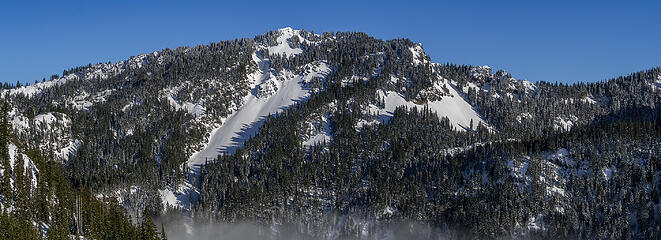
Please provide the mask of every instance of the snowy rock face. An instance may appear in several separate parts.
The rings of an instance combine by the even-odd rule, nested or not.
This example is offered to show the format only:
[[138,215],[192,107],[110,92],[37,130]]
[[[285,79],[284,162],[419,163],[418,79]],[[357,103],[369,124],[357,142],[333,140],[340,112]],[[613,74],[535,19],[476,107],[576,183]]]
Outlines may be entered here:
[[490,66],[484,65],[485,66],[480,66],[471,68],[470,70],[471,76],[484,82],[495,78],[495,76]]
[[269,54],[278,55],[283,55],[289,57],[302,53],[302,49],[298,47],[292,47],[292,42],[305,42],[305,39],[299,35],[300,30],[295,30],[289,27],[283,28],[278,30],[277,44],[274,46],[269,46],[267,47]]
[[512,97],[517,96],[519,99],[523,93],[528,95],[533,94],[538,90],[534,83],[528,81],[515,79],[508,73],[506,71],[500,70],[494,73],[491,67],[484,65],[486,66],[470,67],[470,75],[472,79],[466,84],[468,85],[461,90],[465,93],[468,93],[468,89],[471,87],[485,92],[489,92],[492,96],[497,97],[505,96]]
[[16,108],[9,113],[9,120],[12,125],[14,134],[23,139],[26,139],[37,144],[40,149],[44,152],[54,152],[57,160],[66,161],[71,154],[75,154],[77,148],[80,144],[80,141],[73,139],[71,128],[72,122],[69,116],[65,114],[56,112],[50,112],[39,114],[30,119],[18,112]]
[[425,54],[421,44],[417,44],[413,47],[408,48],[411,52],[413,56],[413,62],[412,62],[414,65],[427,64],[431,62],[427,59],[430,58]]

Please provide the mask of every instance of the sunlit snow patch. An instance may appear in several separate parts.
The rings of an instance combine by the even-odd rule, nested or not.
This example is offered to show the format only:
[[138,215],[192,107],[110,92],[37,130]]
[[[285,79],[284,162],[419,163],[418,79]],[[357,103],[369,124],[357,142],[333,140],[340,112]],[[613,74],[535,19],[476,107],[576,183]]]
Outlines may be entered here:
[[295,30],[289,27],[283,28],[278,30],[279,35],[276,40],[278,44],[275,46],[268,47],[269,54],[280,54],[289,57],[302,53],[302,49],[298,48],[292,48],[288,41],[291,37],[298,37],[302,43],[303,39],[299,34],[299,30]]
[[410,108],[415,107],[420,110],[426,106],[433,112],[439,115],[439,117],[447,117],[454,126],[459,130],[465,130],[470,128],[471,119],[473,122],[473,128],[477,127],[480,122],[486,126],[486,123],[470,104],[466,102],[463,98],[452,86],[448,86],[450,96],[443,96],[439,101],[430,101],[424,104],[419,104],[406,100],[401,94],[390,91],[378,91],[379,97],[385,99],[385,105],[382,109],[371,104],[369,111],[372,113],[378,113],[380,121],[387,122],[392,115],[397,107],[404,106]]
[[[310,94],[307,82],[314,77],[324,77],[329,73],[331,68],[324,62],[310,63],[315,66],[304,66],[303,69],[309,69],[298,75],[286,70],[276,73],[270,66],[270,60],[258,53],[253,53],[253,59],[259,67],[257,71],[248,75],[249,80],[253,89],[243,100],[243,105],[226,119],[219,128],[214,129],[211,133],[208,142],[202,150],[193,154],[189,159],[188,166],[194,167],[207,161],[215,160],[220,153],[232,154],[241,147],[245,141],[255,134],[268,115],[279,113],[288,107],[308,98]],[[269,90],[273,92],[260,92],[264,87],[263,83],[272,82],[275,87]]]

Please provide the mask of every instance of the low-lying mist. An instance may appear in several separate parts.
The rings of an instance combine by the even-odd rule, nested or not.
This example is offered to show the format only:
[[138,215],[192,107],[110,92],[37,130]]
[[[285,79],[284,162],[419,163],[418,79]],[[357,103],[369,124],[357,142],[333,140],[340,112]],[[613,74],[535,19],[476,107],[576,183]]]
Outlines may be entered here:
[[274,239],[394,239],[439,239],[456,238],[456,232],[446,230],[423,223],[412,221],[396,221],[390,220],[386,221],[366,220],[349,216],[331,216],[319,221],[307,221],[303,220],[291,223],[276,223],[268,224],[244,221],[232,223],[224,222],[214,222],[194,220],[186,217],[165,219],[156,219],[157,224],[164,225],[168,239],[174,240],[185,239],[199,239],[203,240],[218,239],[240,239],[251,240]]

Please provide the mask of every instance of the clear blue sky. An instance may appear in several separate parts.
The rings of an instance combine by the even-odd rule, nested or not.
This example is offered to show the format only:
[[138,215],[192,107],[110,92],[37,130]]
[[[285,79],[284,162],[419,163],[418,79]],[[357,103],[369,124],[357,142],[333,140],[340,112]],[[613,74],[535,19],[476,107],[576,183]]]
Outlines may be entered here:
[[579,1],[544,1],[538,4],[531,1],[455,1],[451,2],[433,1],[422,2],[406,1],[369,3],[365,1],[303,1],[284,3],[274,0],[264,2],[248,0],[227,2],[167,1],[26,1],[4,1],[0,7],[0,81],[29,83],[73,67],[92,63],[122,60],[134,55],[177,46],[205,44],[212,42],[262,34],[270,30],[288,26],[319,32],[330,31],[361,31],[381,39],[406,38],[421,43],[434,62],[451,62],[460,64],[489,65],[496,69],[505,69],[519,79],[555,81],[570,83],[578,81],[597,81],[661,65],[661,1],[598,1],[576,3]]

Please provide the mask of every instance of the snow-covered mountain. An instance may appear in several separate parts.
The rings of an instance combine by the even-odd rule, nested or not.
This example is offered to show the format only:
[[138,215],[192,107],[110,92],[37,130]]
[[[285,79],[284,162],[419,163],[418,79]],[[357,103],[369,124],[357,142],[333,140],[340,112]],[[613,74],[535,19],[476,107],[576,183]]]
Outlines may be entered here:
[[[220,126],[212,130],[208,142],[201,151],[195,153],[189,158],[188,165],[192,167],[216,158],[218,154],[232,154],[250,137],[254,135],[264,119],[269,115],[278,113],[284,109],[308,98],[314,91],[309,85],[314,78],[324,79],[335,68],[324,61],[317,61],[301,66],[297,69],[277,71],[270,67],[269,55],[279,55],[290,57],[300,54],[303,49],[291,46],[288,40],[294,38],[303,43],[315,43],[299,34],[300,30],[294,30],[290,28],[285,28],[277,30],[277,46],[258,45],[251,58],[258,67],[254,72],[248,74],[248,80],[251,90],[244,98],[237,110],[226,117]],[[441,116],[446,117],[459,129],[466,129],[473,120],[475,125],[485,122],[475,110],[462,97],[447,80],[443,79],[430,88],[431,91],[449,91],[449,93],[439,99],[422,104],[418,104],[407,100],[399,93],[395,91],[380,91],[378,96],[385,99],[385,104],[381,108],[373,104],[366,110],[371,113],[389,117],[396,108],[401,106],[422,108],[427,107]],[[414,56],[412,64],[420,64],[420,59],[428,59],[419,44],[410,48]],[[391,81],[395,82],[402,81],[393,76]]]
[[[657,105],[661,72],[658,68],[603,82],[567,85],[519,80],[503,70],[494,71],[489,66],[463,66],[433,63],[421,44],[402,39],[383,41],[361,33],[315,33],[287,27],[251,38],[145,53],[116,63],[103,63],[70,69],[49,81],[1,90],[0,96],[9,103],[8,119],[17,140],[62,164],[72,185],[88,188],[99,200],[116,202],[132,214],[146,209],[154,213],[182,212],[189,218],[202,213],[225,220],[238,219],[241,214],[259,219],[276,219],[284,209],[309,209],[302,221],[318,222],[313,211],[360,212],[376,219],[430,219],[428,215],[401,207],[413,199],[380,195],[369,192],[370,188],[389,189],[373,178],[380,176],[389,181],[414,181],[405,177],[413,175],[420,182],[435,178],[416,175],[424,168],[447,177],[421,186],[429,199],[450,194],[436,185],[452,180],[452,199],[469,199],[472,189],[494,189],[496,184],[512,183],[522,196],[533,189],[545,188],[544,197],[554,199],[552,207],[563,216],[572,211],[569,181],[572,174],[595,169],[609,181],[623,166],[587,166],[580,149],[569,145],[562,136],[612,120],[632,116],[649,120]],[[549,213],[535,208],[509,226],[517,231],[547,230]],[[535,144],[543,147],[522,154],[519,150]],[[484,157],[491,160],[478,163],[466,156]],[[461,169],[456,172],[444,172],[448,164]],[[493,146],[508,146],[511,151],[495,151]],[[509,178],[494,170],[488,171],[488,167],[508,172]],[[247,211],[269,205],[274,207],[261,211]],[[272,199],[268,205],[253,196]],[[452,209],[439,203],[433,209]],[[295,175],[298,182],[288,180]],[[496,161],[495,156],[508,159]]]
[[[225,115],[206,110],[211,108],[206,99],[211,96],[200,96],[200,91],[192,93],[197,95],[183,97],[186,88],[191,88],[192,83],[188,81],[158,90],[160,99],[166,100],[174,109],[183,111],[195,117],[194,121],[203,127],[208,137],[190,147],[195,150],[189,152],[188,166],[194,166],[214,159],[220,153],[230,154],[241,147],[242,143],[255,133],[266,116],[277,113],[307,98],[317,90],[310,86],[314,79],[323,79],[336,68],[323,59],[290,69],[275,69],[270,66],[271,61],[270,56],[282,56],[290,58],[302,53],[304,49],[291,43],[294,38],[296,43],[314,45],[326,41],[331,41],[335,38],[325,38],[320,35],[306,33],[302,35],[300,30],[284,28],[271,33],[275,38],[275,42],[257,41],[253,52],[246,52],[250,57],[250,62],[245,64],[251,66],[245,75],[247,90],[234,104],[230,104]],[[420,94],[439,95],[437,99],[423,103],[407,100],[400,89],[378,91],[379,97],[386,99],[383,106],[370,105],[367,112],[384,116],[380,120],[385,121],[397,107],[427,107],[443,117],[447,117],[460,130],[468,128],[472,120],[476,124],[487,123],[464,98],[452,81],[444,78],[434,71],[439,80]],[[126,61],[95,65],[67,74],[63,77],[36,84],[3,91],[4,95],[24,97],[28,99],[37,98],[43,91],[53,91],[55,87],[74,82],[86,85],[102,84],[106,79],[118,76],[127,71],[139,71],[144,66],[163,63],[165,57],[156,52],[132,57]],[[55,96],[51,105],[75,111],[88,111],[90,107],[105,103],[108,98],[118,94],[119,90],[126,90],[125,85],[118,88],[105,88],[92,93],[84,90],[61,96]],[[65,126],[49,138],[54,142],[42,143],[42,148],[55,151],[61,159],[66,159],[68,154],[75,152],[81,140],[73,139]],[[65,122],[41,121],[42,115],[28,119],[24,114],[14,111],[11,117],[17,131],[21,131],[29,125],[41,122],[49,126],[54,125],[66,125],[69,117],[64,113],[43,113],[49,116],[59,115]],[[413,45],[409,49],[412,56],[411,65],[425,64],[432,69],[436,65],[432,64],[420,45]],[[123,129],[113,129],[113,134],[120,136],[132,135],[135,130],[130,127]],[[140,104],[139,100],[132,99],[120,109],[124,112]],[[395,85],[408,80],[390,74],[390,81]],[[354,79],[342,80],[346,83],[371,76],[353,76]],[[213,79],[207,79],[203,84],[214,84]],[[131,75],[123,78],[129,80]]]

